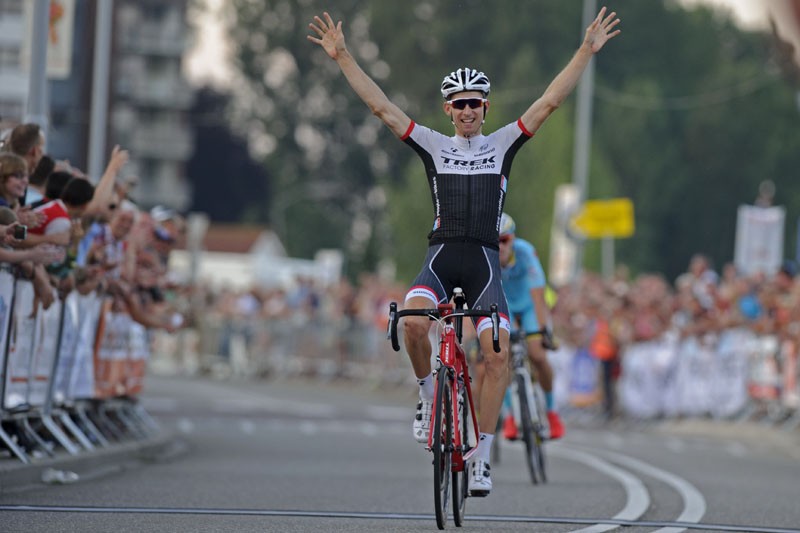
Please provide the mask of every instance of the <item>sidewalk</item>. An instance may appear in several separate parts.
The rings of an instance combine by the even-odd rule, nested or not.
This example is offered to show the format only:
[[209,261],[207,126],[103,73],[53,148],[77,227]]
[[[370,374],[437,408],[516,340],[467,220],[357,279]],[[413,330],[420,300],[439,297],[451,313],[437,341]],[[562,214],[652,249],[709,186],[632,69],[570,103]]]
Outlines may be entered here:
[[25,464],[14,458],[7,458],[0,460],[0,497],[10,493],[20,492],[43,487],[49,484],[63,484],[92,479],[133,468],[142,464],[165,461],[188,451],[188,444],[173,433],[163,432],[151,439],[112,444],[106,448],[99,448],[92,451],[83,451],[75,456],[59,449],[53,457],[32,460],[31,464]]

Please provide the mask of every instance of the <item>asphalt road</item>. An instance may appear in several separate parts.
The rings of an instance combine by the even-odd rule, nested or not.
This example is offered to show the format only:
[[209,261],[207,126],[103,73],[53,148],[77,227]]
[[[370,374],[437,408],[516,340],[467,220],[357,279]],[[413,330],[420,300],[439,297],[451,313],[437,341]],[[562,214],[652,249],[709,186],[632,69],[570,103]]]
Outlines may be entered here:
[[[149,462],[85,475],[78,483],[7,491],[0,496],[0,531],[112,531],[116,532],[173,531],[209,532],[214,531],[434,531],[431,456],[409,435],[414,393],[396,389],[373,390],[355,384],[336,384],[222,381],[149,376],[143,403],[168,435],[174,433],[180,452]],[[548,444],[549,483],[533,487],[527,478],[520,444],[504,442],[501,448],[501,463],[492,466],[495,489],[488,499],[468,499],[465,531],[606,531],[622,526],[625,531],[677,532],[689,528],[710,531],[799,531],[800,523],[800,441],[797,436],[758,425],[697,422],[603,427],[591,420],[568,419],[566,438]]]

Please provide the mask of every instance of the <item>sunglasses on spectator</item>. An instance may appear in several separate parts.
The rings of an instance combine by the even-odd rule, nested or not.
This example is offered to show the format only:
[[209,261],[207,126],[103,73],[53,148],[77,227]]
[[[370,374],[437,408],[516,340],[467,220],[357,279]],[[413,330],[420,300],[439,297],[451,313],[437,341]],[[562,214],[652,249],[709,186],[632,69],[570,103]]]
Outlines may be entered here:
[[503,244],[504,244],[508,243],[511,239],[511,236],[509,235],[499,236],[499,242]]
[[483,106],[487,99],[481,98],[462,98],[460,99],[450,100],[446,102],[453,107],[458,110],[462,110],[468,106],[473,110]]

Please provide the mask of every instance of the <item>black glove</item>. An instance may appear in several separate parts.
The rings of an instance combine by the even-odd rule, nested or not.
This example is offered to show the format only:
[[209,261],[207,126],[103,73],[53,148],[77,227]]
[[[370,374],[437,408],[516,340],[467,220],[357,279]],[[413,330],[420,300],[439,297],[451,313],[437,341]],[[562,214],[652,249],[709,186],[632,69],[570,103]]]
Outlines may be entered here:
[[549,328],[545,328],[541,330],[541,345],[544,349],[554,351],[558,349],[558,344]]

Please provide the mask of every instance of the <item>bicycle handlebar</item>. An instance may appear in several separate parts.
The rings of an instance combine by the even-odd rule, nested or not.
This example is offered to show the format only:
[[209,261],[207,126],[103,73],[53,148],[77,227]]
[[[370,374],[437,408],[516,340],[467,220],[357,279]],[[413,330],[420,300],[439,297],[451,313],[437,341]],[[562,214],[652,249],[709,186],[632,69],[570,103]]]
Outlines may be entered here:
[[[433,320],[437,320],[443,318],[439,309],[410,309],[398,311],[396,302],[391,302],[389,308],[389,319],[387,337],[391,340],[393,351],[399,351],[400,347],[397,335],[397,324],[399,319],[406,316],[426,316]],[[491,319],[492,323],[492,336],[493,348],[496,353],[500,353],[499,334],[499,315],[496,304],[492,304],[489,311],[483,310],[468,310],[463,309],[453,310],[445,315],[445,317],[465,316],[472,317],[486,317]]]

